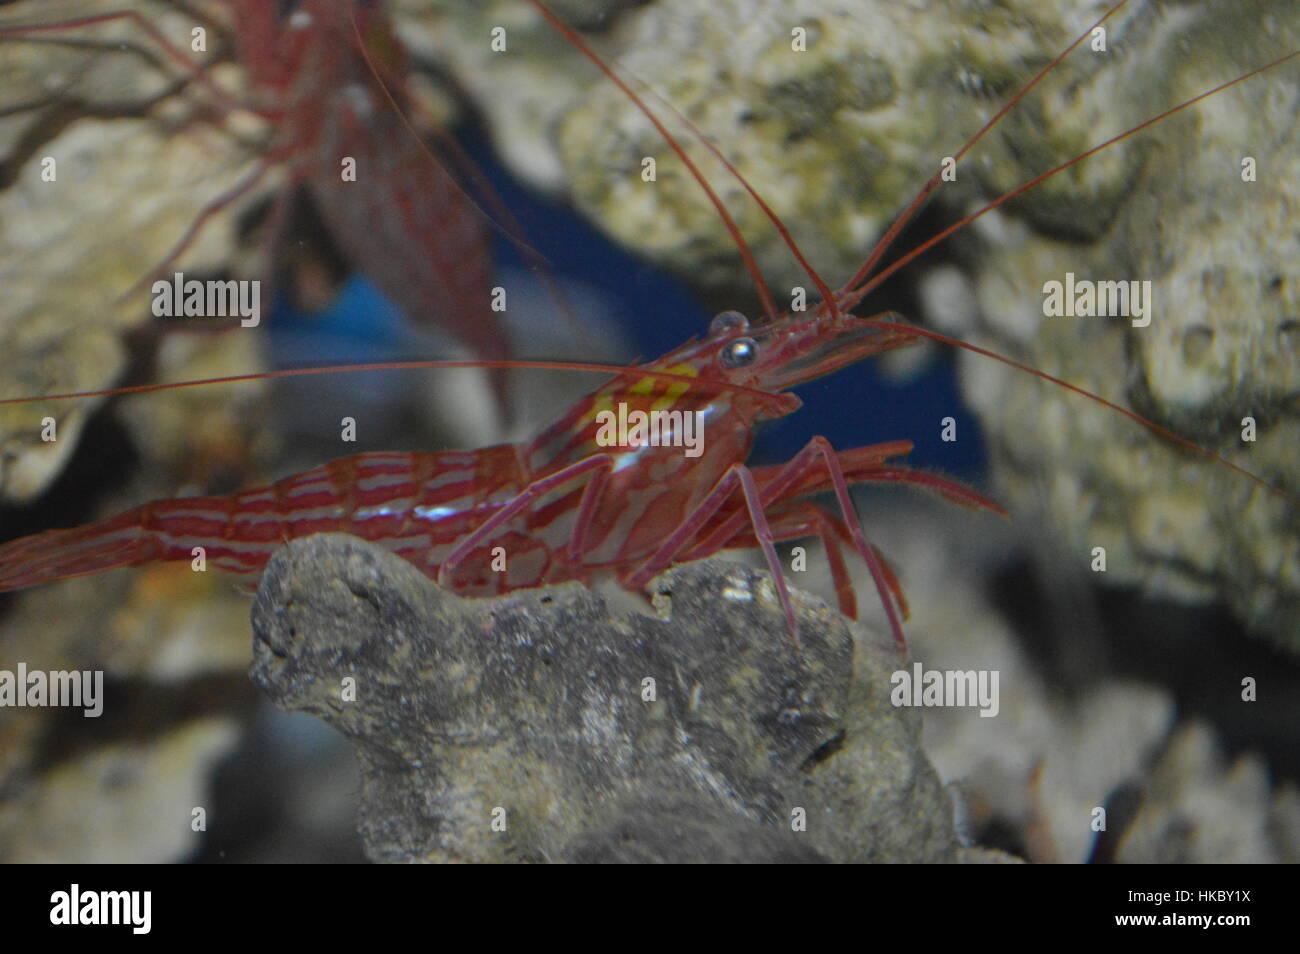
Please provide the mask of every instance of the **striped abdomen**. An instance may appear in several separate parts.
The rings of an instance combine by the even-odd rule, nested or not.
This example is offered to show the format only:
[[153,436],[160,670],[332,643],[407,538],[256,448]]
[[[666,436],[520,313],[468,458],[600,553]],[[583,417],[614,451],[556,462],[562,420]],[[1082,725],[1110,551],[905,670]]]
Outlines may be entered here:
[[[234,573],[259,573],[273,551],[287,541],[320,532],[345,532],[385,546],[432,575],[455,541],[471,531],[526,484],[514,445],[500,445],[471,453],[372,453],[343,458],[265,487],[226,497],[195,497],[153,502],[112,518],[78,528],[49,531],[0,545],[0,592],[161,560],[193,560],[195,547],[203,547],[206,562]],[[529,583],[513,581],[469,559],[454,581],[456,589],[468,592],[497,592]]]

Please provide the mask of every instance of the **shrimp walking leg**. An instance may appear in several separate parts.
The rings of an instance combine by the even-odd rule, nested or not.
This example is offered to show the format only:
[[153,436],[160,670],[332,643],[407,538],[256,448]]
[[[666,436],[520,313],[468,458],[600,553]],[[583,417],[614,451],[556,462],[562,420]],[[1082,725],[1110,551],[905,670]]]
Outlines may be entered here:
[[[755,504],[749,506],[750,516],[771,504],[815,472],[819,458],[823,462],[854,546],[867,565],[889,619],[891,632],[901,648],[906,645],[894,597],[876,551],[863,534],[852,502],[848,494],[848,481],[834,449],[824,437],[816,436],[764,486]],[[721,480],[696,514],[702,511],[706,505],[713,504],[694,524],[695,513],[687,519],[640,571],[632,575],[627,582],[628,587],[642,587],[655,575],[667,567],[678,555],[684,544],[726,499],[714,500],[723,485]],[[733,526],[739,530],[738,513],[709,538],[714,541],[723,536],[723,530]],[[768,564],[779,564],[774,555]],[[761,534],[758,542],[764,543]]]
[[857,602],[856,593],[840,546],[841,542],[851,543],[851,538],[844,523],[822,507],[808,500],[787,501],[769,520],[775,542],[783,542],[810,537],[821,540],[841,612],[849,618],[857,619]]
[[439,567],[437,579],[440,584],[449,585],[454,571],[474,549],[490,538],[493,533],[508,521],[524,511],[533,503],[546,494],[594,471],[608,470],[614,460],[608,455],[599,454],[587,457],[544,478],[532,482],[498,510],[474,531],[457,544]]
[[706,496],[683,520],[637,572],[623,578],[622,583],[626,589],[641,589],[654,577],[669,567],[682,549],[708,522],[739,486],[756,539],[763,552],[777,588],[778,596],[793,638],[798,641],[797,624],[772,532],[765,514],[762,494],[750,468],[742,464],[732,464]]

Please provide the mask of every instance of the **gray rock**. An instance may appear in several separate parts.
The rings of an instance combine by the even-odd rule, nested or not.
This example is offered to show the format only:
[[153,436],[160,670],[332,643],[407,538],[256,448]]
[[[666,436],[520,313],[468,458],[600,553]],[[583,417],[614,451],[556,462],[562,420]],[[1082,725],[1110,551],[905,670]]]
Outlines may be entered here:
[[[578,584],[531,590],[492,600],[463,600],[445,591],[397,556],[346,535],[323,535],[288,544],[268,564],[255,602],[253,679],[282,708],[316,714],[355,743],[362,772],[360,827],[370,857],[385,861],[953,861],[958,856],[950,802],[918,746],[920,719],[889,703],[889,676],[902,662],[888,640],[855,628],[814,598],[795,592],[803,648],[792,643],[766,575],[717,561],[676,568],[656,581],[653,599],[660,616],[612,614],[600,597]],[[793,831],[801,808],[807,831]]]

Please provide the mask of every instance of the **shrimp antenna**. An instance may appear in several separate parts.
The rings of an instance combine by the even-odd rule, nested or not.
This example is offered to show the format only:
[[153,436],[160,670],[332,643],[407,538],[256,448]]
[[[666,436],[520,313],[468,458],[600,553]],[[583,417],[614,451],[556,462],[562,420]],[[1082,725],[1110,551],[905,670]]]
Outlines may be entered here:
[[[746,178],[709,138],[671,103],[643,81],[639,80],[653,98],[673,114],[722,165],[752,198],[772,224],[801,267],[813,282],[833,317],[839,317],[843,307],[838,299],[862,280],[915,215],[941,182],[941,176],[936,172],[876,244],[867,261],[837,295],[829,287],[806,258],[783,221]],[[999,111],[958,150],[953,159],[958,160],[968,152],[1044,78],[1100,26],[1120,10],[1129,0],[1121,0],[1051,61],[1007,101]],[[640,102],[633,100],[643,113],[648,111]],[[583,50],[593,61],[596,56],[593,51]]]
[[1208,98],[1300,56],[1299,49],[1238,77],[1197,95],[1133,127],[1106,140],[1036,176],[993,200],[980,209],[967,215],[903,255],[858,288],[851,290],[852,285],[841,291],[855,304],[890,276],[922,254],[972,222],[1036,186],[1042,182],[1104,150]]
[[[955,162],[959,161],[1051,72],[1097,29],[1125,6],[1129,0],[1120,0],[1052,60],[1012,96],[995,115],[988,120],[952,157]],[[942,170],[934,173],[901,214],[878,241],[865,262],[841,289],[841,294],[847,294],[869,275],[881,258],[942,182]]]
[[[1299,49],[1195,96],[1137,125],[1038,175],[963,218],[900,257],[860,287],[845,293],[844,307],[851,308],[894,273],[960,229],[1047,179],[1105,149],[1207,98],[1300,56]],[[908,326],[912,333],[979,354],[1057,385],[1122,414],[1150,431],[1187,449],[1213,460],[1250,480],[1273,494],[1296,500],[1295,495],[1270,483],[1258,475],[1132,411],[1091,392],[1018,361],[966,342],[927,330]]]
[[715,158],[719,160],[736,181],[740,184],[756,203],[776,229],[783,241],[814,284],[822,298],[829,308],[832,317],[839,319],[841,312],[837,297],[804,255],[787,227],[775,211],[747,179],[707,136],[687,117],[670,102],[642,80],[638,80],[653,98],[677,118]]
[[[318,375],[382,371],[445,369],[523,369],[576,371],[618,375],[629,375],[698,388],[739,393],[762,399],[771,398],[770,392],[724,380],[701,381],[697,376],[641,367],[587,362],[521,359],[481,360],[443,360],[439,359],[288,368],[211,378],[121,386],[105,389],[22,397],[0,398],[0,406],[28,404],[40,402],[113,397],[185,389],[206,386]],[[890,328],[897,330],[900,326],[891,323]]]
[[728,210],[699,168],[659,118],[621,76],[570,27],[566,24],[540,0],[527,0],[553,27],[622,91],[655,128],[663,139],[684,164],[722,219],[739,251],[769,320],[777,320],[778,314],[774,300],[753,254]]
[[[1156,434],[1186,449],[1208,458],[1228,468],[1273,494],[1293,500],[1297,497],[1285,489],[1274,486],[1263,478],[1208,449],[1131,410],[1060,378],[995,352],[928,329],[908,325],[904,326],[905,332],[975,353],[1064,388],[1069,391],[1121,414]],[[895,322],[872,319],[857,318],[856,322],[888,330],[897,330],[901,327]],[[856,302],[858,293],[853,293],[846,305],[851,308]]]
[[[536,267],[545,272],[551,264],[545,256],[527,241],[522,228],[490,183],[456,141],[434,120],[430,125],[442,148],[461,174],[469,179],[494,212],[489,212],[468,189],[462,186],[455,176],[450,177],[453,187],[505,238]],[[386,78],[370,54],[357,22],[355,10],[349,6],[349,20],[359,54],[389,105],[407,131],[431,162],[444,166],[443,159],[434,153],[414,126],[392,92],[390,78]],[[556,285],[551,291],[562,306],[571,313],[571,305]]]

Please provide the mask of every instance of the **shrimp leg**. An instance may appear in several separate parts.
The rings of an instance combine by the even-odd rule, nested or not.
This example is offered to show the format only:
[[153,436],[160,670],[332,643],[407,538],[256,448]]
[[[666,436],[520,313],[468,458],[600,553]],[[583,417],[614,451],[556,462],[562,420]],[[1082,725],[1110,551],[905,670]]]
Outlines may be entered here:
[[[769,515],[769,521],[776,543],[811,537],[820,539],[827,559],[841,612],[852,619],[858,619],[856,593],[848,573],[840,546],[841,542],[852,545],[852,537],[844,521],[820,505],[808,500],[790,500],[779,503]],[[873,546],[890,590],[897,602],[904,621],[910,616],[907,600],[892,566],[879,549]],[[685,561],[704,558],[719,549],[752,549],[757,545],[750,532],[742,531],[719,548],[705,550],[703,545],[685,555]]]
[[[486,540],[502,525],[525,510],[540,497],[589,473],[607,473],[615,461],[609,454],[597,454],[582,459],[546,477],[532,482],[505,504],[481,525],[456,545],[439,566],[437,580],[440,585],[451,587],[450,577],[454,571],[474,549]],[[595,495],[589,492],[592,485],[588,484],[584,491],[582,508],[590,511],[599,495],[599,486]],[[570,549],[574,545],[571,538]]]
[[[851,544],[851,538],[843,522],[817,504],[803,500],[787,502],[779,512],[769,518],[775,542],[780,542],[814,536],[820,539],[828,562],[840,609],[844,616],[857,619],[857,601],[855,592],[840,545],[841,541]],[[747,545],[749,540],[744,540],[740,545]]]
[[777,588],[778,596],[793,638],[798,642],[797,624],[772,532],[765,514],[761,492],[751,469],[742,463],[735,463],[728,468],[706,496],[681,522],[660,547],[637,572],[621,577],[622,586],[631,590],[643,589],[649,580],[670,566],[678,554],[722,506],[739,485],[756,539],[763,551]]
[[855,548],[868,567],[889,620],[891,632],[900,648],[906,645],[897,608],[885,574],[875,550],[865,537],[848,491],[848,482],[834,449],[824,437],[816,436],[781,469],[780,473],[759,492],[751,470],[739,464],[728,470],[701,504],[679,526],[641,569],[627,578],[625,586],[639,588],[672,563],[684,546],[714,514],[731,493],[737,477],[745,491],[747,508],[756,534],[778,586],[778,595],[794,632],[793,613],[780,564],[763,510],[783,493],[813,472],[819,458],[824,464]]

